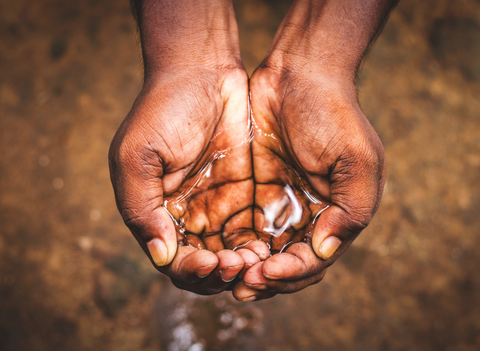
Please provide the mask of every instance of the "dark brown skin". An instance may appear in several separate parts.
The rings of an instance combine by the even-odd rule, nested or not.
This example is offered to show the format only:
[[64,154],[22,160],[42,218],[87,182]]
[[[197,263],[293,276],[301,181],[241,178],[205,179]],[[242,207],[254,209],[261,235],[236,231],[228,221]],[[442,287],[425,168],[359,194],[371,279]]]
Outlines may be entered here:
[[[246,267],[250,266],[269,256],[268,247],[262,241],[252,241],[243,249],[232,251],[236,246],[258,238],[252,230],[253,181],[250,146],[245,141],[249,138],[248,119],[248,79],[240,61],[236,31],[234,16],[231,4],[223,3],[199,4],[193,1],[188,5],[174,1],[145,1],[137,5],[145,65],[145,84],[131,111],[119,129],[112,143],[109,156],[112,180],[118,207],[126,223],[144,250],[158,269],[169,276],[176,286],[202,294],[217,293],[227,288],[232,280]],[[212,163],[211,176],[198,183],[196,174],[211,156],[232,147],[226,156]],[[183,219],[188,236],[182,237],[163,205],[165,200],[172,215],[178,220]],[[192,190],[185,200],[173,203],[186,190]],[[208,5],[215,8],[216,16],[210,13]],[[182,22],[174,20],[178,15]]]
[[[253,141],[254,180],[265,193],[272,191],[281,179],[283,164],[288,163],[307,181],[317,198],[326,200],[330,205],[318,218],[312,231],[307,231],[307,242],[294,243],[283,253],[277,254],[249,269],[232,293],[239,300],[258,300],[276,293],[292,293],[319,282],[324,276],[327,268],[341,255],[368,224],[378,208],[386,176],[385,158],[382,143],[360,108],[354,83],[356,72],[364,54],[395,2],[370,0],[298,1],[293,3],[279,29],[265,60],[252,76],[250,84],[253,119],[263,133],[255,133]],[[279,142],[274,144],[265,134],[272,134]],[[255,217],[256,223],[262,221],[261,213]]]
[[[321,280],[329,266],[340,256],[371,219],[379,204],[385,178],[385,161],[381,142],[359,107],[354,82],[355,74],[364,53],[395,1],[329,1],[295,1],[279,29],[267,57],[251,79],[250,88],[254,127],[253,144],[243,142],[248,138],[248,79],[241,63],[235,19],[231,2],[214,0],[192,1],[146,0],[136,3],[145,65],[145,86],[113,140],[109,156],[112,180],[119,210],[128,226],[146,253],[159,270],[170,277],[176,286],[202,294],[213,294],[233,287],[234,296],[239,300],[251,301],[300,290]],[[285,164],[292,166],[313,194],[331,205],[314,224],[312,218],[326,206],[312,206],[299,195],[305,213],[300,224],[275,240],[263,230],[263,209],[266,197],[281,190],[286,178],[293,179],[292,172]],[[197,173],[214,154],[230,148],[227,156],[214,161],[209,178],[199,178]],[[270,256],[265,241],[271,243],[274,254],[290,241],[296,242],[284,252]],[[183,219],[185,233],[180,232],[163,206],[165,199],[167,209],[178,222]],[[274,144],[259,131],[271,133],[280,143]],[[189,196],[179,201],[174,201],[190,189]],[[249,245],[235,251],[231,250],[244,242]]]

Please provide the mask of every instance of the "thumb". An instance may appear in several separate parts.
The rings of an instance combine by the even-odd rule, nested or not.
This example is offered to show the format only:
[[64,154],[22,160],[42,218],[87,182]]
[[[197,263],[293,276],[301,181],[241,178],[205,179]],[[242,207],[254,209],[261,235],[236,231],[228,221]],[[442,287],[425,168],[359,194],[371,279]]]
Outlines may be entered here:
[[383,148],[378,151],[367,153],[368,157],[351,151],[347,156],[340,157],[333,170],[330,179],[331,206],[320,215],[316,224],[312,238],[312,247],[319,258],[326,260],[333,256],[332,262],[346,250],[351,243],[369,223],[378,208],[386,176],[386,169]]
[[[334,260],[341,254],[366,226],[367,225],[354,219],[346,212],[341,208],[335,205],[332,205],[321,214],[317,221],[312,238],[312,246],[317,256],[324,260],[327,260],[335,254]],[[340,250],[338,248],[342,246]]]
[[173,220],[163,206],[163,189],[162,182],[163,168],[157,154],[152,150],[129,150],[124,143],[118,147],[113,141],[109,156],[110,173],[115,195],[117,206],[126,224],[145,252],[157,266],[164,266],[170,264],[175,256],[177,248],[177,236]]
[[177,241],[175,228],[172,219],[163,206],[154,210],[146,217],[142,218],[142,220],[136,220],[134,226],[132,222],[126,223],[143,248],[145,243],[148,250],[147,255],[148,253],[152,260],[157,266],[164,266],[170,264],[174,259],[177,249]]

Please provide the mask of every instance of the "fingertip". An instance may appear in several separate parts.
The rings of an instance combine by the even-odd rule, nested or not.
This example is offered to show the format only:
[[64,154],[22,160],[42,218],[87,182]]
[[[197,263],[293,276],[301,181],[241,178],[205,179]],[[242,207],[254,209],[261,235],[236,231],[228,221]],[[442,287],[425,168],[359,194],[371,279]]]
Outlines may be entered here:
[[317,223],[316,223],[312,237],[312,247],[316,255],[325,261],[333,255],[342,242],[337,236],[341,234],[342,230],[346,223],[342,223],[341,218],[345,215],[344,210],[336,206],[331,206],[321,215]]
[[172,261],[168,262],[169,257],[168,253],[168,249],[164,242],[161,240],[157,238],[155,238],[148,242],[147,245],[150,254],[152,258],[152,259],[157,266],[164,266],[171,262]]
[[229,250],[222,250],[216,253],[218,257],[219,261],[219,270],[220,276],[223,282],[227,283],[233,281],[240,272],[244,266],[244,260],[242,256],[236,252]]
[[192,268],[194,264],[200,267],[195,269],[195,274],[200,278],[204,278],[211,274],[218,264],[219,260],[215,254],[205,249],[201,249],[194,252],[192,256]]
[[160,207],[150,213],[150,216],[137,223],[133,231],[136,236],[146,243],[147,246],[152,259],[156,265],[161,267],[170,264],[174,259],[177,252],[177,234],[175,230],[174,223],[164,207]]
[[286,254],[282,253],[283,254],[278,254],[274,255],[264,262],[262,268],[262,272],[263,276],[269,279],[275,280],[283,278],[283,274],[285,269],[291,267],[285,259]]
[[286,250],[286,252],[274,255],[265,262],[262,268],[263,274],[267,279],[274,280],[296,280],[306,278],[314,274],[324,267],[325,265],[322,260],[319,259],[311,246],[305,243],[295,243]]
[[334,236],[330,236],[325,239],[318,247],[319,248],[315,251],[318,257],[324,260],[326,260],[330,258],[336,251],[341,244],[341,240]]
[[178,243],[177,242],[177,235],[172,218],[165,208],[162,206],[155,211],[159,217],[159,219],[163,225],[158,227],[163,229],[159,233],[161,238],[165,244],[167,248],[167,257],[166,264],[170,264],[174,259],[177,252]]
[[248,249],[240,249],[236,251],[236,252],[241,255],[244,261],[244,265],[241,271],[238,275],[239,278],[242,279],[245,273],[253,266],[257,263],[260,262],[260,258],[253,252]]
[[267,288],[267,284],[268,282],[266,278],[263,274],[262,268],[264,263],[264,262],[261,261],[253,266],[249,269],[248,269],[243,278],[244,284],[250,288],[263,290]]
[[305,273],[305,264],[302,259],[293,254],[289,253],[280,253],[282,254],[277,254],[266,260],[262,268],[262,274],[268,279],[275,280],[290,279],[301,276]]
[[323,212],[315,225],[312,237],[312,246],[315,252],[317,253],[319,248],[321,244],[325,239],[326,237],[330,235],[329,227],[328,223],[329,209],[331,208],[329,208]]
[[220,251],[216,252],[219,262],[219,266],[220,264],[221,268],[230,267],[241,265],[243,266],[244,262],[243,257],[239,254],[238,253],[231,250],[225,249]]
[[244,263],[244,265],[250,267],[254,265],[259,262],[260,262],[260,257],[249,249],[243,249],[243,248],[236,251],[243,259]]
[[209,265],[203,266],[199,268],[195,271],[195,273],[198,277],[203,279],[204,278],[206,277],[215,269],[216,265],[217,264],[211,264]]
[[248,288],[242,281],[235,285],[232,291],[232,294],[236,300],[243,302],[253,301],[256,300],[256,294],[257,292],[253,289]]
[[276,295],[275,293],[265,292],[267,291],[261,291],[247,287],[244,282],[240,282],[235,285],[233,289],[232,294],[234,298],[241,302],[248,302],[257,301],[272,297]]
[[168,241],[167,244],[162,240],[158,238],[154,238],[147,243],[147,246],[152,259],[156,265],[161,267],[170,264],[173,260],[176,254],[177,248],[177,243],[175,242]]
[[252,251],[263,261],[270,257],[271,253],[269,248],[267,244],[264,241],[260,240],[253,240],[243,247]]
[[169,269],[172,275],[176,279],[184,282],[188,281],[189,282],[197,281],[211,274],[212,272],[218,264],[218,259],[215,254],[207,250],[200,249],[200,250],[190,247],[180,246],[178,249],[177,254]]

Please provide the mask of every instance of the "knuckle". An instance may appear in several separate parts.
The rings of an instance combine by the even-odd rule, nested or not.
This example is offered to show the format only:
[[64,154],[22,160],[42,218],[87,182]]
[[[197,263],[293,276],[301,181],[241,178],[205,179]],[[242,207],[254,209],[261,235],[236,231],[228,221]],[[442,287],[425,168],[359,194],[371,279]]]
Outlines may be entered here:
[[135,214],[133,213],[137,211],[128,210],[130,209],[125,209],[121,211],[121,213],[122,217],[126,226],[133,232],[137,233],[138,234],[146,232],[148,229],[148,223],[147,218],[141,215]]
[[346,226],[352,231],[360,231],[366,228],[369,224],[371,220],[372,216],[372,208],[360,208],[352,209],[346,213]]
[[362,138],[354,143],[352,143],[348,149],[348,154],[347,158],[354,167],[361,167],[365,169],[370,170],[381,168],[382,161],[384,156],[383,152],[383,147],[380,147],[366,138]]
[[371,168],[375,168],[379,165],[380,161],[380,158],[376,150],[370,145],[365,145],[362,150],[360,155],[360,158],[366,166],[366,167]]
[[126,164],[131,163],[139,147],[132,141],[130,137],[124,137],[117,141],[114,140],[115,144],[112,155],[113,159],[120,164]]

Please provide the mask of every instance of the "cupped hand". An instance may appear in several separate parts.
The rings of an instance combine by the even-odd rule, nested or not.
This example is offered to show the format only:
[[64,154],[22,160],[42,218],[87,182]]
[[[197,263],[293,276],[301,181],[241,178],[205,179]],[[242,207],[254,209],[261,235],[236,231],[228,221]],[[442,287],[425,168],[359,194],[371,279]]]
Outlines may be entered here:
[[204,69],[197,67],[193,70],[185,69],[164,73],[157,79],[149,79],[136,100],[132,109],[118,131],[112,143],[109,155],[110,170],[118,208],[125,222],[157,269],[168,275],[177,287],[202,294],[218,293],[228,288],[237,275],[241,275],[251,266],[268,257],[270,253],[267,246],[260,240],[252,229],[252,212],[254,188],[250,146],[251,130],[248,119],[248,79],[243,69],[214,67]]
[[[240,300],[252,300],[270,297],[276,293],[291,293],[318,282],[324,277],[326,270],[348,247],[357,236],[369,223],[379,204],[385,180],[386,170],[383,146],[375,131],[359,107],[356,89],[353,83],[338,76],[301,67],[283,67],[266,64],[255,71],[250,83],[252,115],[254,135],[252,149],[256,188],[255,197],[255,228],[262,239],[270,243],[273,252],[279,252],[263,262],[259,262],[247,271],[242,282],[233,289],[234,296]],[[295,194],[297,205],[288,200],[272,218],[271,209],[284,198],[287,191]],[[271,236],[272,228],[280,228],[295,211],[295,205],[299,213],[290,225],[290,229]]]

